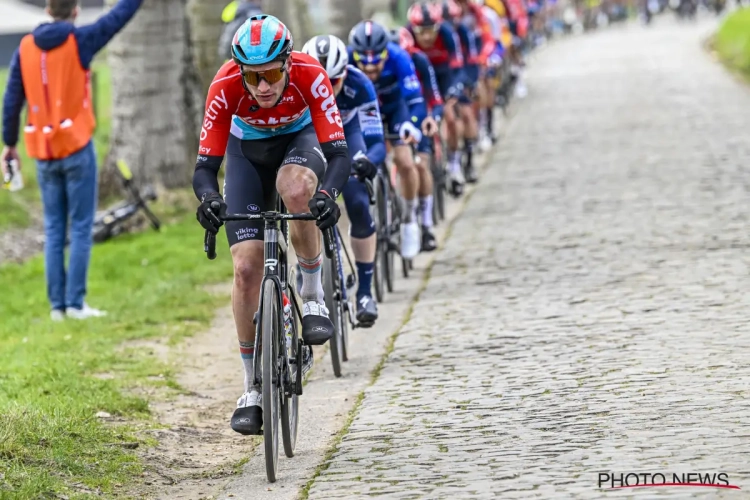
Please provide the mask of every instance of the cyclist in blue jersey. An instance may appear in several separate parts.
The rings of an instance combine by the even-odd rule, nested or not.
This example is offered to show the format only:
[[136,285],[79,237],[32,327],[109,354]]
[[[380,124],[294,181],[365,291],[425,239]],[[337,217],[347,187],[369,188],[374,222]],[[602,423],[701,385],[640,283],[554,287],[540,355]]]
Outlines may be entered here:
[[387,127],[387,137],[393,148],[394,161],[401,180],[402,195],[407,205],[405,221],[401,226],[401,256],[410,260],[419,253],[421,246],[420,230],[417,220],[417,216],[419,179],[410,145],[420,143],[422,136],[419,125],[426,115],[426,111],[419,81],[409,55],[400,47],[390,41],[389,32],[381,25],[369,20],[357,24],[351,31],[349,37],[349,47],[350,61],[354,64],[374,83],[380,103],[380,109]]
[[370,213],[370,201],[368,192],[362,180],[366,178],[373,179],[377,173],[377,166],[385,161],[386,153],[382,124],[375,87],[365,74],[348,64],[349,56],[345,43],[335,36],[321,35],[309,40],[301,50],[320,62],[327,72],[332,84],[336,102],[342,117],[345,136],[353,169],[357,176],[351,177],[342,192],[350,223],[350,237],[358,274],[357,306],[356,317],[360,326],[368,327],[373,325],[378,316],[377,306],[371,292],[372,279],[377,242],[375,225]]

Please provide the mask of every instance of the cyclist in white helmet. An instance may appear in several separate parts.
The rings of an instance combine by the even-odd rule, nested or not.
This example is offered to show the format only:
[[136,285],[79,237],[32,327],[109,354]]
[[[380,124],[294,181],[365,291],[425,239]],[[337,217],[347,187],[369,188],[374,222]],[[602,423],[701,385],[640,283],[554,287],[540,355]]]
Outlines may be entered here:
[[355,177],[351,177],[342,192],[350,223],[351,246],[355,257],[358,276],[357,307],[356,316],[360,326],[372,326],[378,316],[377,307],[371,291],[371,287],[377,240],[375,225],[370,213],[370,202],[367,190],[361,179],[375,177],[378,166],[385,161],[386,153],[382,124],[375,87],[366,75],[354,66],[347,65],[349,57],[345,43],[333,35],[322,35],[313,38],[304,45],[302,51],[319,61],[326,71],[332,84],[344,126],[344,131]]

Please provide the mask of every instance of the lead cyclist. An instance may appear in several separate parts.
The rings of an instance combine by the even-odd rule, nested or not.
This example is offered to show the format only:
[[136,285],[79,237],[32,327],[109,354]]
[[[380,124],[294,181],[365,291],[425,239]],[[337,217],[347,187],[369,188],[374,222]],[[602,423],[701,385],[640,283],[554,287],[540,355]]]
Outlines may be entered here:
[[[348,180],[351,167],[341,118],[327,74],[313,58],[293,50],[293,38],[287,27],[273,16],[259,15],[250,18],[235,33],[231,46],[232,59],[220,68],[209,89],[200,137],[200,145],[193,180],[193,188],[200,202],[196,217],[206,230],[217,233],[222,224],[210,207],[215,201],[221,205],[220,213],[255,213],[274,210],[277,192],[290,212],[310,212],[318,218],[316,223],[321,230],[332,227],[341,214],[335,200]],[[260,388],[253,385],[254,325],[264,268],[264,221],[227,222],[226,230],[234,268],[232,303],[244,374],[244,391],[231,418],[231,428],[240,434],[259,434],[262,428],[262,404]],[[321,282],[321,237],[313,222],[293,221],[290,225],[291,238],[302,272],[301,298],[303,302],[302,337],[307,345],[322,345],[332,337],[333,326],[324,303],[324,294]],[[223,196],[219,193],[218,171],[226,155],[226,169]]]

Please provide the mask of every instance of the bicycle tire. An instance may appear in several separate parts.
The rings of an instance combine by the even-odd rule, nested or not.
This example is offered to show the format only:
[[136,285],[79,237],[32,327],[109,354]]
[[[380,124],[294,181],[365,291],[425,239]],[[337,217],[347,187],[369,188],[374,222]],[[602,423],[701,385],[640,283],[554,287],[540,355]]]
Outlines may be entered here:
[[445,220],[445,193],[447,189],[445,179],[446,179],[445,170],[445,151],[441,144],[440,148],[441,152],[440,158],[435,157],[433,167],[434,168],[433,177],[435,197],[434,207],[436,208],[437,215],[436,219],[443,221]]
[[337,275],[339,279],[341,294],[341,299],[337,302],[340,308],[339,321],[337,328],[340,328],[340,334],[338,338],[340,342],[338,346],[341,357],[341,361],[345,362],[348,361],[348,326],[350,318],[349,311],[350,303],[346,288],[346,283],[343,277],[344,273],[344,265],[341,253],[342,240],[339,231],[335,227],[335,235],[337,242],[337,250],[334,255],[334,261],[338,271]]
[[384,203],[380,189],[380,180],[377,176],[373,182],[376,203],[370,206],[370,213],[375,225],[376,233],[376,250],[373,271],[373,282],[375,291],[375,295],[378,303],[383,303],[385,296],[385,276],[381,261],[381,256],[383,249],[382,243],[384,227],[380,215],[380,206]]
[[393,227],[392,228],[393,202],[392,196],[388,196],[390,188],[390,184],[388,179],[382,178],[381,188],[379,191],[383,202],[379,204],[380,216],[383,228],[383,239],[379,244],[383,247],[381,252],[384,276],[387,290],[391,294],[394,290],[394,263],[393,252],[391,248],[391,243]]
[[[282,440],[284,449],[286,456],[290,458],[294,456],[295,449],[298,430],[299,400],[297,393],[293,391],[290,396],[283,394],[281,400],[281,420]],[[301,358],[297,355],[300,348],[299,336],[301,329],[301,323],[296,308],[293,303],[291,309],[292,336],[290,346],[287,355],[288,380],[291,385],[296,384],[298,380],[297,373],[302,371],[302,366],[297,361]],[[287,283],[295,283],[295,271],[292,267]],[[293,294],[288,294],[291,301],[295,299]],[[290,360],[295,360],[294,364],[289,363]]]
[[262,348],[262,397],[264,446],[266,470],[269,482],[275,482],[278,463],[278,439],[280,390],[279,392],[281,376],[279,368],[279,331],[280,315],[283,310],[279,305],[279,298],[276,283],[271,279],[266,279],[263,284],[261,320]]
[[430,159],[430,170],[432,178],[433,188],[433,198],[432,211],[433,225],[436,226],[440,223],[439,209],[438,205],[440,200],[438,200],[440,187],[439,186],[439,173],[437,170],[437,157],[434,147]]
[[329,312],[330,318],[334,327],[333,337],[329,341],[331,362],[334,374],[337,378],[342,376],[341,366],[340,347],[340,322],[341,310],[339,302],[336,298],[336,272],[334,260],[323,256],[322,274],[323,284],[325,299],[325,304]]

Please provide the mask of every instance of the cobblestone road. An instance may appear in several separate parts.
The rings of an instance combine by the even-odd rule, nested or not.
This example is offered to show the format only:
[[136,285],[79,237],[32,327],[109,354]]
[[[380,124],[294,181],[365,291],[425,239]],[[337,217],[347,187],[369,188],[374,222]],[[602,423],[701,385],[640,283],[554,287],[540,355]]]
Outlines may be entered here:
[[[660,19],[651,31],[636,26],[560,41],[537,55],[529,74],[530,97],[521,103],[492,164],[437,259],[431,277],[375,384],[369,388],[348,433],[308,493],[311,500],[380,495],[395,498],[602,498],[606,496],[741,498],[750,490],[749,318],[750,208],[750,92],[716,65],[699,45],[708,25],[677,25]],[[599,471],[623,472],[723,472],[744,491],[697,488],[659,488],[605,492],[596,488]]]

